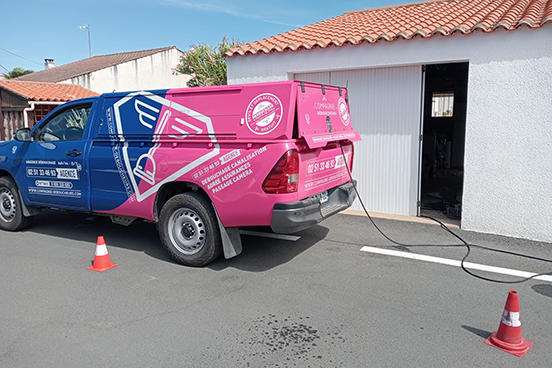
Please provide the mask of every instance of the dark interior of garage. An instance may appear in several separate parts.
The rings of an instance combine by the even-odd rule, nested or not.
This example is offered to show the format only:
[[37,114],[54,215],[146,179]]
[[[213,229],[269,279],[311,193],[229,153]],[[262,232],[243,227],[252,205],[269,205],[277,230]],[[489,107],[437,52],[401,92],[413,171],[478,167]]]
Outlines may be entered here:
[[442,218],[461,219],[464,161],[467,92],[468,74],[468,63],[443,64],[427,65],[425,69],[425,87],[424,104],[421,193],[421,215],[428,215]]

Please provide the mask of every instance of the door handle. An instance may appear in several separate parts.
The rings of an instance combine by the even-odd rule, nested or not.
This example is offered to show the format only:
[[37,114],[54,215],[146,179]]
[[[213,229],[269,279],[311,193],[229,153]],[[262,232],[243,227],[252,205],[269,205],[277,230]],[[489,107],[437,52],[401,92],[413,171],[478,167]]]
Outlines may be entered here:
[[66,152],[67,157],[68,156],[75,157],[80,155],[83,153],[79,150],[76,149],[69,151]]

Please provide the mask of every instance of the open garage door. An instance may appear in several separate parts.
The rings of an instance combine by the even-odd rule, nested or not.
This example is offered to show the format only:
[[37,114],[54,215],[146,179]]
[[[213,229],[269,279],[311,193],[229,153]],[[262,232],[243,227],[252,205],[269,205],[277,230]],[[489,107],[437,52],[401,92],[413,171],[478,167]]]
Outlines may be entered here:
[[421,214],[434,217],[449,218],[460,220],[461,216],[464,166],[464,156],[467,104],[467,92],[469,63],[458,63],[426,65],[425,80],[425,96],[423,130],[421,195]]
[[[350,100],[350,109],[354,127],[361,135],[363,141],[355,143],[355,154],[353,175],[358,181],[358,189],[366,207],[370,211],[416,216],[418,211],[420,144],[423,89],[422,66],[409,66],[407,67],[385,68],[296,74],[294,79],[348,87]],[[356,201],[352,208],[361,209],[360,203]]]

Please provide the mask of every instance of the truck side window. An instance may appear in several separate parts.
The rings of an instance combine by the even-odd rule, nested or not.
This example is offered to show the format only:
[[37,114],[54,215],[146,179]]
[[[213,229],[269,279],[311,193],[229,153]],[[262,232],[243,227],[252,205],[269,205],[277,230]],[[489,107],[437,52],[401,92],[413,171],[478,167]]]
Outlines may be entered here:
[[86,104],[72,107],[62,111],[55,115],[39,127],[33,134],[33,140],[43,142],[81,140],[83,135],[84,129],[86,125],[91,107],[91,104]]

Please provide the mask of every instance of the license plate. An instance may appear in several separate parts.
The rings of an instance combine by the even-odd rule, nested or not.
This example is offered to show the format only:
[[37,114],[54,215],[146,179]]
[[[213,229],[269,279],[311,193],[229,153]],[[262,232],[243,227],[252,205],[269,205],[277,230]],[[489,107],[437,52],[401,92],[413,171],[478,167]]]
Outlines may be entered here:
[[321,193],[317,194],[320,204],[327,202],[329,199],[328,193],[329,192],[325,191]]

